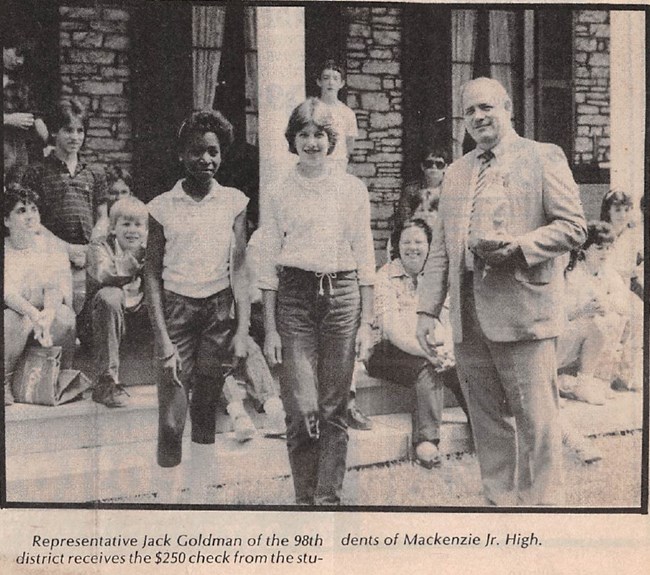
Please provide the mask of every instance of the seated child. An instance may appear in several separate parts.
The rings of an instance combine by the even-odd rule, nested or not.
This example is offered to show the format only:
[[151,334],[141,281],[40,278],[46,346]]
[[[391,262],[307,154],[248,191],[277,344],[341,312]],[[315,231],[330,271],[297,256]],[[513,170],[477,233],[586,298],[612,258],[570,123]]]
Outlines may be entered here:
[[[107,208],[109,212],[112,206],[120,199],[131,196],[132,178],[129,172],[125,169],[119,166],[109,166],[105,171],[108,190]],[[107,236],[109,232],[109,223],[107,219],[103,218],[98,221],[94,227],[91,236],[91,240],[98,238]]]
[[264,434],[270,437],[280,437],[286,434],[285,413],[279,397],[279,384],[277,376],[273,376],[260,347],[250,335],[247,342],[248,356],[243,360],[242,369],[234,369],[232,373],[225,377],[223,392],[227,402],[227,411],[232,419],[236,440],[243,443],[253,438],[256,433],[255,427],[244,407],[244,401],[248,396],[253,400],[253,404],[258,411],[263,410],[267,416]]
[[262,407],[267,416],[264,435],[278,437],[286,435],[285,413],[279,398],[279,383],[277,374],[271,371],[260,348],[264,342],[263,315],[261,304],[262,294],[257,284],[260,262],[260,253],[261,231],[256,229],[249,240],[246,250],[246,265],[248,277],[251,306],[251,323],[247,346],[248,355],[243,361],[243,369],[237,369],[224,379],[224,395],[228,403],[227,410],[232,419],[236,438],[240,442],[248,441],[256,434],[255,427],[244,407],[243,402],[246,397],[250,397],[258,410]]
[[4,262],[4,346],[5,406],[14,403],[10,385],[12,375],[24,351],[32,339],[44,347],[62,346],[61,366],[68,369],[71,365],[75,340],[75,317],[71,307],[71,285],[70,268],[65,251],[57,251],[47,239],[39,234],[40,220],[37,194],[17,183],[10,183],[4,191],[4,223],[5,227]]
[[605,403],[615,366],[613,365],[629,316],[630,305],[629,300],[631,293],[619,275],[607,265],[608,251],[615,239],[611,227],[607,222],[589,222],[586,242],[581,249],[573,251],[566,272],[566,313],[567,321],[563,332],[557,341],[558,366],[561,370],[577,365],[577,377],[562,375],[559,380],[560,392],[569,398],[597,405]]
[[93,390],[92,400],[110,407],[122,407],[126,405],[125,391],[119,380],[120,344],[126,331],[148,322],[144,299],[142,279],[147,233],[148,212],[144,203],[134,197],[127,197],[116,202],[110,210],[109,236],[93,240],[88,251],[87,270],[87,298],[80,322],[83,327],[79,335],[92,345],[96,368],[97,381]]

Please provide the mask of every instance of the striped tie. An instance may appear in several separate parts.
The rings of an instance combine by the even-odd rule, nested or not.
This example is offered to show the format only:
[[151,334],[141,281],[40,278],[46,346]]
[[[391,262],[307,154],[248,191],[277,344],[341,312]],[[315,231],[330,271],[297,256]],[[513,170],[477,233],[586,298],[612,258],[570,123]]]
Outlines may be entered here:
[[[492,165],[492,159],[495,157],[492,151],[488,150],[477,156],[481,162],[476,180],[471,206],[467,240],[469,245],[472,234],[472,229],[476,227],[478,214],[475,214],[475,210],[479,196],[483,193],[487,186],[489,179],[489,172]],[[474,254],[467,247],[466,252],[465,262],[467,270],[473,270],[474,264]]]

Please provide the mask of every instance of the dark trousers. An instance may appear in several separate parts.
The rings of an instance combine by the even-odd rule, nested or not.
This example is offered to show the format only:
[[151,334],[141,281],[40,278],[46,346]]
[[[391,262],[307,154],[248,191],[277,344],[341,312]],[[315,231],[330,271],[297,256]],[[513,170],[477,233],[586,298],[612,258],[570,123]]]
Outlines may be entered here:
[[223,387],[222,363],[230,357],[229,347],[235,327],[235,320],[231,318],[233,296],[229,287],[207,298],[189,298],[164,289],[163,306],[167,330],[180,358],[180,378],[183,386],[179,387],[167,378],[160,377],[158,385],[159,423],[157,460],[161,467],[172,467],[178,465],[182,457],[182,438],[185,425],[188,405],[190,412],[192,441],[201,444],[211,444],[215,442],[217,402]]
[[464,282],[462,298],[463,341],[454,345],[461,385],[470,410],[474,439],[480,466],[484,496],[489,505],[561,505],[563,501],[562,453],[556,377],[555,338],[506,342],[494,342],[486,339],[478,320],[470,278]]
[[413,441],[414,445],[427,441],[438,444],[440,437],[440,428],[444,403],[444,386],[448,387],[454,394],[458,403],[469,418],[468,411],[455,370],[442,373],[436,373],[434,368],[428,360],[405,352],[388,341],[382,341],[374,348],[367,364],[368,373],[371,377],[382,378],[405,387],[415,387],[416,393],[416,404],[413,414]]
[[[319,277],[313,273],[294,268],[284,268],[280,274],[276,314],[282,345],[282,361],[280,375],[281,396],[287,416],[287,444],[297,504],[339,504],[346,467],[348,437],[346,418],[347,406],[355,359],[355,341],[360,318],[360,294],[356,271],[337,273],[335,277]],[[310,432],[307,421],[309,417],[318,419],[320,432],[319,437]]]
[[120,348],[123,338],[127,332],[136,332],[131,334],[135,343],[140,337],[151,337],[151,332],[146,307],[142,304],[135,310],[127,310],[125,306],[124,291],[118,287],[103,287],[96,293],[91,301],[86,303],[85,308],[80,317],[80,323],[84,324],[84,329],[80,330],[80,338],[86,342],[92,339],[93,353],[95,361],[95,371],[98,378],[108,378],[117,383],[119,382]]

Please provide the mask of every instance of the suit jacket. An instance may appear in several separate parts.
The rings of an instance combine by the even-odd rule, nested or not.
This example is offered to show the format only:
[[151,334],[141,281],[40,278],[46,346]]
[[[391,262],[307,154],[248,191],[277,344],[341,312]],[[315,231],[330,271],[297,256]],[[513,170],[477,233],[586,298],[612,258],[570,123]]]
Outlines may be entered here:
[[[504,189],[510,209],[508,232],[516,237],[526,262],[487,269],[478,257],[474,263],[473,284],[477,315],[482,329],[488,340],[503,342],[542,339],[559,336],[564,321],[563,304],[563,274],[556,257],[585,243],[586,225],[578,190],[562,150],[555,145],[535,142],[511,133],[497,147],[497,160],[505,179]],[[418,311],[438,316],[449,289],[451,322],[455,342],[462,342],[461,305],[461,279],[464,274],[467,231],[472,194],[472,176],[481,150],[476,149],[454,162],[447,171],[440,199],[439,216],[430,251],[418,289]]]

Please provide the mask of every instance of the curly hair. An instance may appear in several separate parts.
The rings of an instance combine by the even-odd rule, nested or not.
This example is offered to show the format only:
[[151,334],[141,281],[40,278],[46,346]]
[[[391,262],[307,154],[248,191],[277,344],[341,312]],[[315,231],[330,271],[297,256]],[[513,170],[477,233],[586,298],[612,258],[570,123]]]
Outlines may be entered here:
[[222,154],[230,148],[234,141],[234,130],[232,125],[228,119],[220,112],[215,110],[203,110],[192,114],[183,121],[179,127],[177,137],[178,147],[180,151],[184,150],[190,138],[196,133],[203,134],[208,132],[212,132],[217,136]]
[[586,250],[593,245],[600,246],[613,244],[616,238],[612,226],[607,221],[592,221],[588,223],[587,230],[587,238],[583,245],[578,249],[571,251],[569,263],[565,271],[573,270],[577,261],[584,261]]
[[605,222],[611,223],[611,206],[626,206],[628,210],[632,208],[633,204],[633,197],[628,193],[618,189],[610,189],[603,198],[601,205],[600,219]]
[[285,137],[289,145],[289,151],[294,154],[298,154],[295,144],[295,139],[298,133],[306,126],[313,123],[317,128],[322,129],[327,135],[329,143],[327,154],[331,154],[335,147],[338,139],[338,134],[333,125],[333,118],[326,106],[317,97],[310,97],[294,109],[291,113],[285,133]]
[[[22,203],[26,205],[31,204],[35,205],[38,209],[40,199],[37,193],[17,182],[12,182],[7,184],[3,195],[4,217],[5,219],[9,218],[17,204]],[[5,237],[9,235],[8,229],[4,225],[4,235]]]
[[400,257],[399,250],[399,244],[403,233],[406,229],[413,228],[417,228],[422,230],[426,236],[428,245],[430,246],[432,239],[432,231],[430,227],[423,219],[418,218],[414,218],[405,221],[402,225],[397,227],[392,233],[391,238],[391,246],[390,255],[391,261]]

